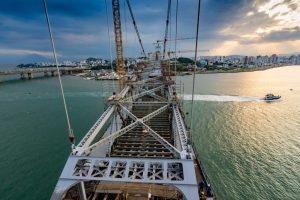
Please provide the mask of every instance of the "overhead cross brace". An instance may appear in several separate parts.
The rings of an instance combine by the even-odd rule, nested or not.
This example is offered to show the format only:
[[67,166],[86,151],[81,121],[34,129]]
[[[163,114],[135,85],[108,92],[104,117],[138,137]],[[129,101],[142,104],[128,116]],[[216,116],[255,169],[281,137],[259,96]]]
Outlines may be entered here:
[[126,98],[122,100],[121,99],[121,103],[123,101],[128,101],[135,100],[145,95],[149,92],[154,92],[159,90],[163,88],[165,86],[161,86],[154,88],[150,90],[148,90],[144,92],[140,93],[136,95],[134,95],[130,97]]
[[[90,146],[81,150],[80,155],[83,154],[88,154],[95,148],[102,145],[114,140],[115,139],[126,133],[139,125],[143,125],[145,121],[147,121],[152,118],[161,113],[168,108],[168,105],[165,106],[155,111],[144,117],[140,119],[139,119],[136,117],[137,120],[133,123],[106,137],[97,142]],[[126,109],[127,111],[125,112],[131,112]],[[132,113],[130,114],[134,116]],[[123,107],[122,105],[121,108]]]
[[143,126],[147,128],[150,134],[158,141],[163,145],[171,152],[175,155],[179,157],[180,157],[180,151],[177,149],[162,137],[155,131],[150,127],[143,122],[149,121],[152,118],[160,114],[166,110],[168,109],[169,105],[166,105],[160,108],[149,114],[141,119],[140,119],[137,117],[126,108],[125,107],[121,105],[121,109],[131,118],[136,122],[139,121]]
[[142,90],[144,92],[146,92],[146,94],[160,101],[167,102],[168,100],[167,99],[155,94],[156,93],[150,92],[144,89],[139,89]]

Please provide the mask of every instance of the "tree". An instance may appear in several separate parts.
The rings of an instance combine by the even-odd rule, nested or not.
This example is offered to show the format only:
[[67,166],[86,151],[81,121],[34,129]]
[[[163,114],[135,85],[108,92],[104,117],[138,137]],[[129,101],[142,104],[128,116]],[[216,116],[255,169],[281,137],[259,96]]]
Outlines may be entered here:
[[180,57],[176,60],[180,63],[185,64],[193,64],[194,62],[192,59],[184,57]]

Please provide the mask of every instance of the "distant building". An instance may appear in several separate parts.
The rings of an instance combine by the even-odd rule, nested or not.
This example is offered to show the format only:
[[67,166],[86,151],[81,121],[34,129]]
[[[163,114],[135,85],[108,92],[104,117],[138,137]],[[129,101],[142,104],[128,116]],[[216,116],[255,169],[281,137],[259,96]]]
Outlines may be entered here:
[[260,55],[256,57],[256,65],[258,66],[262,66],[263,64],[263,60],[261,55]]
[[255,57],[251,56],[245,56],[244,59],[244,63],[243,61],[244,66],[253,65],[255,64]]
[[296,59],[296,64],[298,64],[299,66],[300,62],[300,54],[299,54]]
[[296,64],[297,58],[295,55],[293,55],[289,57],[289,63],[292,64]]
[[266,55],[262,57],[262,60],[264,64],[270,63],[269,62],[269,57]]
[[270,58],[270,63],[275,64],[279,63],[278,62],[278,56],[275,54],[273,54]]
[[245,55],[243,64],[245,65],[249,64],[249,59],[247,55],[246,57]]
[[206,60],[200,60],[200,66],[203,67],[208,65],[208,61]]
[[252,66],[255,62],[255,57],[251,56],[247,58],[249,59],[248,60],[249,64],[252,64]]

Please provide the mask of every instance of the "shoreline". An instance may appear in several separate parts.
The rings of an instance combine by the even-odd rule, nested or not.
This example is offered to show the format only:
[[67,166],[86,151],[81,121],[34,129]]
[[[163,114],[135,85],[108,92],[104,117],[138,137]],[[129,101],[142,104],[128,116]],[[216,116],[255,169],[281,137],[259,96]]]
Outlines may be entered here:
[[[227,73],[240,73],[247,72],[264,71],[269,69],[282,67],[293,66],[291,65],[282,65],[280,66],[271,66],[263,67],[245,68],[238,68],[230,70],[225,70],[219,69],[221,70],[216,70],[210,71],[212,70],[206,71],[196,71],[196,74],[210,74]],[[177,73],[177,76],[183,76],[192,75],[193,72],[191,71],[187,71],[185,72],[181,72]]]

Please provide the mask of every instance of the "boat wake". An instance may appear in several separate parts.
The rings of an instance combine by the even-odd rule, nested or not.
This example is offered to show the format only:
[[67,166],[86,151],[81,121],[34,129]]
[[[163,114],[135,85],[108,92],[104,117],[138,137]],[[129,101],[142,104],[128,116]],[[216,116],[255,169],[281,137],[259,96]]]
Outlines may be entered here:
[[[199,101],[206,101],[223,102],[244,102],[263,101],[263,99],[262,97],[248,96],[239,96],[221,95],[194,95],[194,100]],[[184,100],[192,100],[192,95],[184,95]]]

